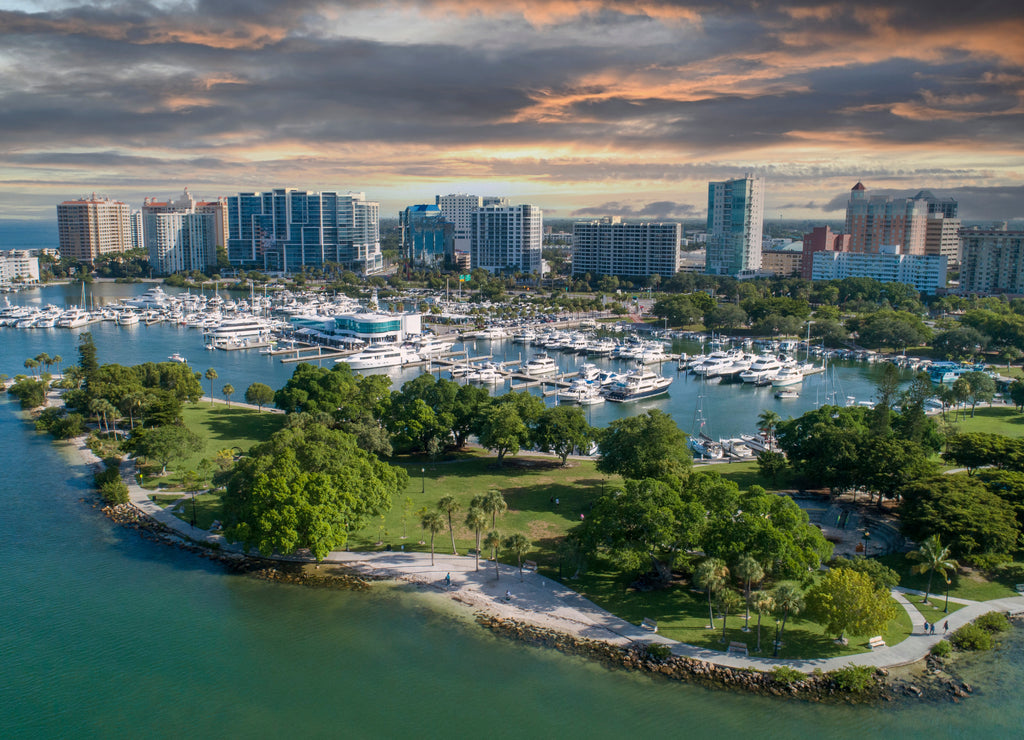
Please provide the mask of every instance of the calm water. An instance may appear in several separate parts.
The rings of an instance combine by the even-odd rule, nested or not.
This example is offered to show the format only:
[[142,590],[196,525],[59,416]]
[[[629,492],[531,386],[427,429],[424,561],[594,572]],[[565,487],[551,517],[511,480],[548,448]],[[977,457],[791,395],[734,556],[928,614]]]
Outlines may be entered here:
[[[91,507],[87,480],[62,449],[25,426],[15,404],[0,399],[0,559],[4,569],[0,590],[0,730],[3,737],[196,737],[231,736],[392,737],[401,733],[421,736],[576,737],[670,736],[715,737],[756,733],[764,737],[871,737],[882,733],[907,737],[1013,737],[1024,733],[1024,715],[1018,697],[1024,677],[1024,642],[1017,634],[998,656],[985,656],[970,671],[969,680],[985,688],[967,703],[874,708],[822,707],[705,690],[606,669],[580,660],[496,639],[455,614],[437,597],[380,587],[369,594],[325,592],[258,582],[225,574],[205,561],[145,541],[109,523]],[[216,366],[223,382],[236,384],[285,377],[291,370],[249,353],[204,353],[195,335],[152,329],[95,331],[102,361],[159,359],[176,350],[205,357],[197,367]],[[72,334],[0,330],[0,372],[17,371],[23,358],[43,350],[74,358]],[[176,336],[180,346],[161,345]]]

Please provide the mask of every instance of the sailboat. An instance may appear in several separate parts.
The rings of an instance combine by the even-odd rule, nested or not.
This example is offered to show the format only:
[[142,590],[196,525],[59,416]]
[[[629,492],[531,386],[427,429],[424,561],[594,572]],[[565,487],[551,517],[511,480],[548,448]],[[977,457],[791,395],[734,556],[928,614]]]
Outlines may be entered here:
[[706,420],[703,413],[703,391],[697,397],[697,404],[694,417],[693,430],[688,440],[688,445],[695,455],[699,455],[703,459],[721,459],[725,453],[722,445],[712,439],[706,432]]

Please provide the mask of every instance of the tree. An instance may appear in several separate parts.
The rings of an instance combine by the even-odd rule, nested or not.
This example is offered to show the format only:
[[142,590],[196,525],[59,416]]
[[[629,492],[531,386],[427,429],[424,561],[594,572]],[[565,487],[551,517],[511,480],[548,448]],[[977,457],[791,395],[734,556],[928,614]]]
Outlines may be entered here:
[[500,581],[500,574],[498,558],[498,553],[499,549],[502,545],[502,539],[500,533],[496,530],[492,530],[487,533],[484,542],[484,546],[490,549],[495,565],[496,579]]
[[1020,379],[1016,379],[1009,385],[1009,395],[1015,406],[1018,411],[1024,411],[1024,380]]
[[210,381],[210,390],[211,406],[213,405],[214,399],[214,395],[213,382],[218,376],[217,371],[212,367],[207,369],[204,375],[205,378]]
[[696,585],[706,591],[708,599],[709,617],[709,629],[714,629],[714,614],[712,604],[713,594],[726,585],[729,575],[729,571],[724,562],[717,558],[712,557],[704,560],[694,571],[693,578]]
[[36,371],[40,364],[38,360],[33,358],[28,358],[23,362],[24,366],[27,370],[31,370],[34,376],[37,374]]
[[938,333],[931,342],[932,349],[945,359],[962,360],[972,357],[985,349],[990,339],[975,328],[968,326],[961,326]]
[[923,603],[927,603],[931,591],[932,579],[935,573],[941,574],[945,582],[949,582],[949,572],[955,572],[959,566],[956,560],[951,558],[949,548],[941,544],[941,538],[937,534],[931,536],[924,541],[918,549],[907,554],[907,558],[916,562],[911,571],[918,574],[928,573],[928,580]]
[[430,533],[431,566],[434,566],[434,543],[435,535],[444,530],[444,519],[441,513],[437,511],[426,511],[421,518],[421,527]]
[[82,372],[84,386],[87,390],[99,368],[97,357],[97,351],[92,336],[90,332],[83,332],[79,337],[78,345],[79,361],[78,365]]
[[262,411],[262,406],[271,403],[274,397],[274,392],[267,384],[257,382],[252,384],[245,390],[245,401],[252,405],[257,405],[260,412]]
[[729,612],[737,608],[743,601],[740,595],[732,588],[726,586],[718,591],[716,595],[716,603],[722,615],[723,620],[722,629],[722,637],[720,642],[725,643],[726,639],[727,620]]
[[746,610],[744,631],[749,631],[749,624],[751,592],[751,583],[758,583],[764,578],[765,574],[764,570],[756,560],[748,555],[741,558],[737,563],[733,570],[734,574],[744,583],[744,601],[746,605]]
[[758,454],[757,459],[758,472],[763,477],[770,477],[773,486],[777,485],[777,480],[778,474],[784,471],[788,464],[785,455],[779,452],[769,450],[765,450]]
[[439,500],[437,504],[438,510],[446,514],[450,533],[453,555],[458,555],[456,548],[454,536],[454,531],[452,517],[455,512],[459,510],[460,506],[458,501],[453,495],[446,495]]
[[510,551],[516,555],[521,581],[523,580],[523,569],[522,571],[523,558],[530,550],[532,546],[531,542],[521,533],[515,533],[505,538],[503,542],[503,546],[506,551]]
[[884,631],[888,622],[896,616],[896,609],[890,598],[889,592],[878,588],[867,574],[846,568],[828,570],[816,585],[809,590],[806,598],[809,613],[828,630],[837,635],[837,639],[844,640],[847,630],[856,635],[866,635]]
[[912,483],[903,489],[900,515],[902,532],[908,538],[921,542],[933,535],[948,543],[952,554],[967,555],[979,552],[1010,553],[1017,544],[1018,536],[1015,513],[1011,505],[990,491],[981,480],[964,474],[937,476]]
[[994,396],[996,389],[995,382],[993,378],[985,372],[977,371],[972,371],[963,374],[960,379],[966,380],[969,389],[967,397],[971,404],[971,417],[975,417],[975,408],[978,403],[991,401]]
[[719,330],[728,332],[744,325],[748,319],[746,313],[740,306],[729,303],[717,305],[705,313],[704,322],[707,329],[711,331]]
[[781,613],[783,618],[778,634],[778,638],[775,645],[774,656],[778,657],[786,622],[789,617],[798,615],[804,609],[804,600],[799,590],[791,584],[783,584],[776,588],[773,595],[777,610]]
[[222,392],[226,400],[228,406],[230,409],[230,401],[231,397],[235,391],[234,385],[229,384],[225,384],[222,389]]
[[30,409],[45,405],[47,384],[45,381],[35,380],[23,376],[8,387],[8,393],[18,399],[22,409]]
[[475,549],[475,570],[479,572],[479,559],[481,543],[481,531],[486,528],[487,520],[487,513],[484,509],[477,505],[471,505],[467,513],[465,521],[466,526],[474,531],[476,544]]
[[630,479],[659,478],[668,475],[681,476],[693,463],[686,444],[686,435],[680,431],[672,417],[659,410],[650,410],[646,414],[612,421],[601,435],[599,445],[600,457],[596,467],[601,473],[618,474]]
[[769,445],[769,451],[774,440],[775,431],[779,423],[782,419],[778,413],[772,410],[764,410],[758,417],[758,429],[764,432],[767,438]]
[[492,517],[492,529],[496,528],[496,516],[505,512],[508,508],[507,503],[501,493],[496,489],[490,489],[481,499],[479,504],[482,509]]
[[405,487],[408,477],[405,470],[388,465],[360,447],[355,436],[309,420],[301,421],[276,433],[266,442],[254,447],[236,463],[224,496],[225,532],[230,541],[242,542],[246,549],[254,547],[266,556],[275,553],[288,554],[307,547],[318,561],[347,542],[349,532],[359,530],[375,517],[389,510],[394,497]]
[[130,448],[134,453],[158,462],[162,469],[161,475],[166,475],[167,465],[182,460],[192,454],[200,451],[203,446],[203,440],[199,435],[183,426],[173,424],[153,428],[137,430],[130,441]]
[[583,410],[577,407],[559,405],[543,410],[537,422],[533,436],[536,446],[544,452],[553,452],[559,456],[564,468],[568,457],[574,450],[580,450],[585,453],[596,432],[587,422]]
[[831,568],[848,568],[867,575],[878,589],[888,592],[892,591],[900,582],[900,576],[896,571],[886,566],[879,560],[862,556],[856,556],[851,559],[843,558],[837,558],[831,563]]
[[513,404],[495,404],[485,410],[480,425],[478,436],[481,445],[487,449],[494,450],[497,454],[497,461],[499,466],[503,464],[503,458],[507,453],[516,454],[529,440],[529,430]]
[[753,606],[758,616],[757,631],[757,644],[756,651],[761,652],[761,625],[762,617],[773,613],[776,609],[776,604],[774,598],[770,593],[763,591],[757,591],[753,596]]

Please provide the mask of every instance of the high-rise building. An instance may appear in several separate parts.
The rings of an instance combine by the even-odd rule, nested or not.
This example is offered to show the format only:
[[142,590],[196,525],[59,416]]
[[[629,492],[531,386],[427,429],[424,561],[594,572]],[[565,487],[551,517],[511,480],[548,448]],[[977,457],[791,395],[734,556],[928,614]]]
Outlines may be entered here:
[[33,251],[17,249],[10,250],[0,250],[0,285],[9,285],[15,282],[24,284],[38,282],[40,277],[39,264],[39,258]]
[[[227,248],[228,234],[227,198],[223,196],[211,201],[197,201],[194,205],[194,209],[196,213],[213,215],[214,220],[214,246]],[[214,249],[214,258],[216,253]]]
[[57,207],[60,252],[62,257],[75,259],[91,264],[101,255],[123,253],[132,248],[131,209],[126,203],[98,197],[94,193],[91,197],[60,203]]
[[925,198],[894,198],[887,196],[869,196],[864,185],[859,181],[852,189],[846,212],[845,232],[850,235],[850,250],[854,252],[877,253],[884,246],[899,246],[903,255],[924,255],[925,250],[929,204]]
[[962,292],[974,294],[1024,294],[1024,231],[1011,231],[1004,229],[980,229],[975,228],[961,230],[961,251],[960,288]]
[[429,267],[443,267],[452,263],[454,258],[454,225],[445,219],[437,205],[414,205],[406,208],[400,214],[400,219],[403,255],[411,261],[417,264]]
[[130,214],[131,242],[131,250],[145,249],[144,226],[143,214],[141,210],[132,210]]
[[186,187],[182,195],[176,200],[160,201],[154,198],[145,198],[142,208],[144,241],[152,268],[162,274],[194,270],[205,271],[209,265],[216,264],[217,233],[216,228],[216,212],[209,209],[202,213]]
[[489,205],[480,208],[470,214],[470,254],[472,267],[485,269],[492,272],[511,271],[541,274],[543,218],[542,210],[535,205]]
[[453,225],[454,232],[453,236],[455,252],[469,253],[470,247],[471,214],[480,208],[486,206],[510,206],[509,198],[501,196],[480,196],[461,193],[435,196],[435,204],[440,210],[442,216]]
[[910,284],[918,291],[932,295],[939,289],[945,287],[947,270],[945,257],[936,255],[913,255],[901,254],[899,246],[882,246],[879,252],[869,253],[859,252],[820,251],[813,254],[812,280],[840,280],[853,277],[867,277],[883,282],[897,282]]
[[841,233],[837,234],[831,231],[830,226],[814,227],[811,232],[803,235],[803,246],[800,267],[800,276],[804,279],[810,280],[812,276],[813,262],[813,254],[822,251],[849,251],[850,235]]
[[761,177],[748,176],[741,179],[709,183],[708,194],[706,273],[735,276],[760,270],[761,258],[763,220],[764,181]]
[[332,263],[366,274],[380,271],[383,266],[379,234],[379,203],[366,200],[364,193],[313,192],[284,188],[269,191],[241,193],[227,198],[228,222],[228,256],[232,265],[247,268],[291,272]]
[[611,275],[625,277],[645,277],[656,274],[667,277],[674,275],[680,268],[682,226],[678,223],[641,223],[635,224],[621,223],[618,218],[606,218],[588,222],[578,222],[573,225],[572,271],[574,275]]

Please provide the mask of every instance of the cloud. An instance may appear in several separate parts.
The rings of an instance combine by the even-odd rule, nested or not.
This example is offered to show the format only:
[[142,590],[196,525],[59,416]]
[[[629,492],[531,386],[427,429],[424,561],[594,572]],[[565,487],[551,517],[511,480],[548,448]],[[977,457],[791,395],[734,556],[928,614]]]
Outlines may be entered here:
[[702,214],[693,206],[686,203],[679,203],[668,201],[658,201],[637,206],[632,204],[617,202],[606,202],[599,206],[576,209],[570,215],[574,217],[596,216],[600,217],[611,216],[618,216],[631,219],[640,219],[652,221],[661,221],[691,218]]
[[[882,196],[896,198],[905,198],[914,196],[923,189],[928,189],[938,198],[954,198],[959,203],[959,215],[962,221],[981,220],[1008,220],[1024,218],[1024,186],[980,186],[966,185],[954,188],[935,188],[924,185],[920,187],[908,189],[897,189],[873,188],[865,181],[869,196]],[[836,196],[821,207],[828,212],[845,211],[849,198],[849,192]]]

